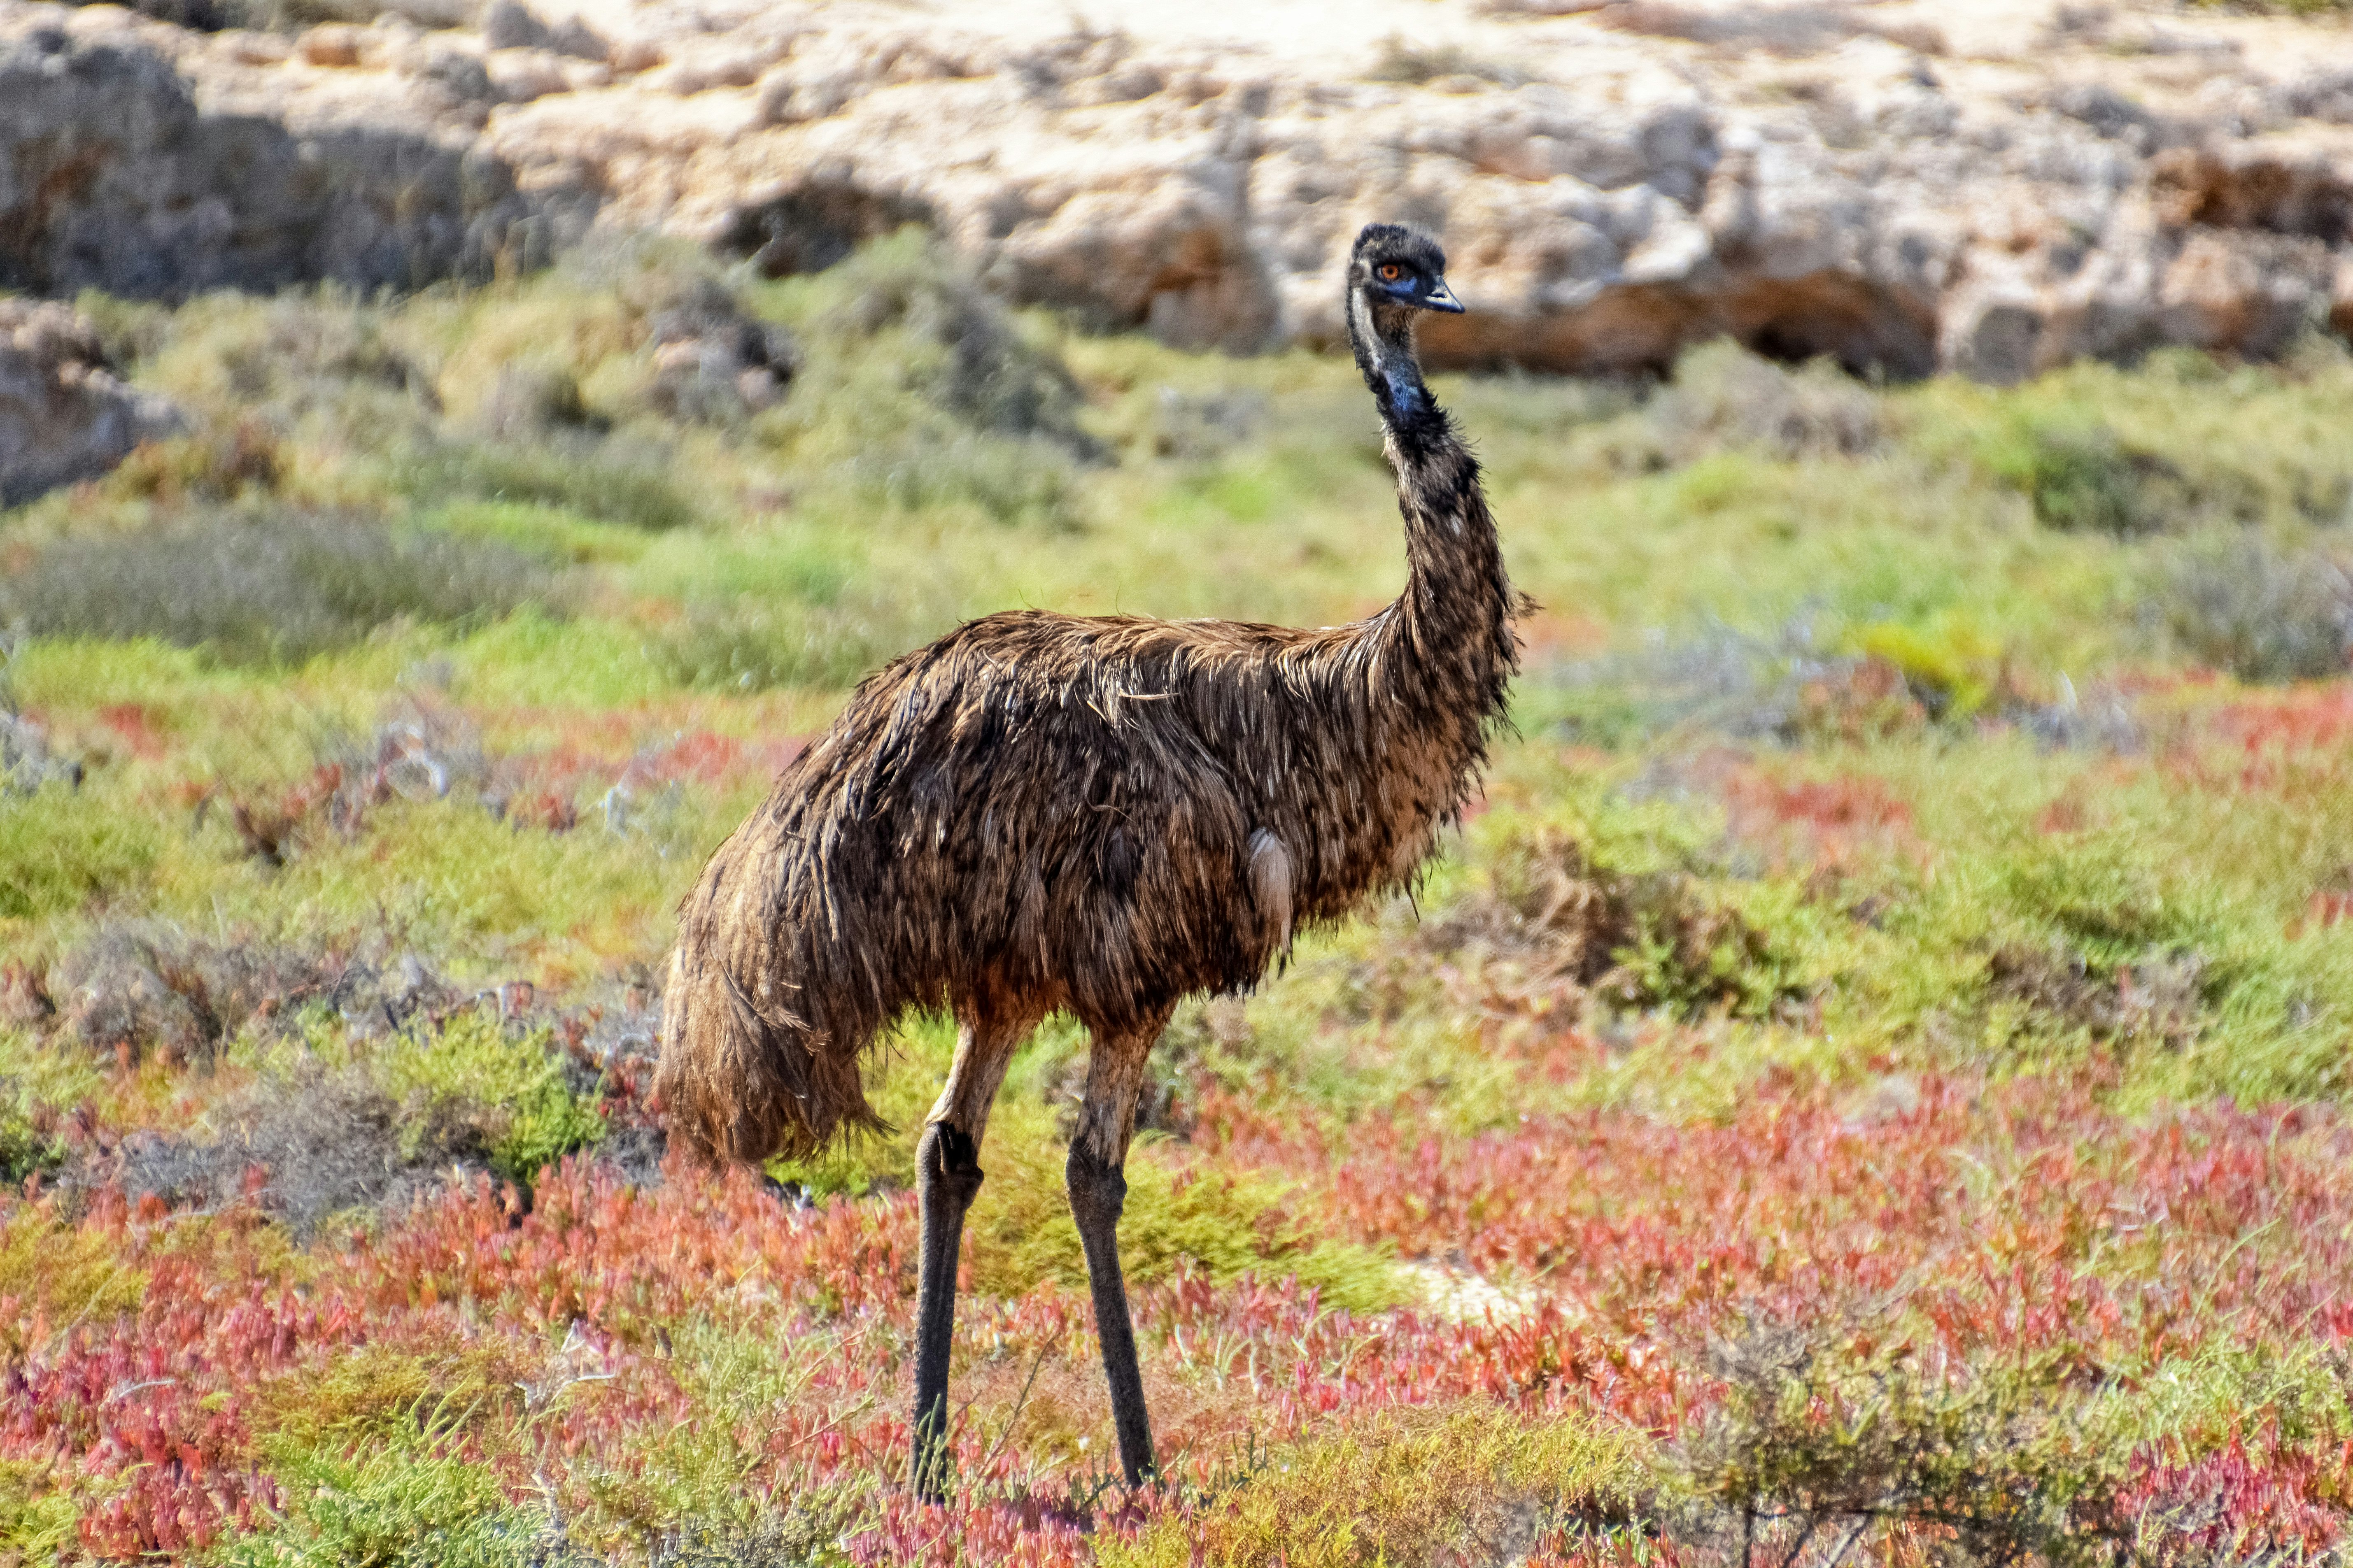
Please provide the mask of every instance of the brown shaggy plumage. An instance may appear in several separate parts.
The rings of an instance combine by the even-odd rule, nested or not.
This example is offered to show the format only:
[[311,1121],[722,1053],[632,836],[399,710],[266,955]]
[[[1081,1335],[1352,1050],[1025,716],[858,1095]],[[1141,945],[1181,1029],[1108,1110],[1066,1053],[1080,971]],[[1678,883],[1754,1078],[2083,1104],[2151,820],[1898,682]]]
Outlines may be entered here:
[[684,907],[668,987],[658,1089],[676,1141],[712,1162],[812,1152],[844,1129],[881,1126],[860,1088],[860,1056],[908,1008],[952,1008],[961,1026],[955,1061],[916,1154],[922,1223],[913,1477],[923,1496],[944,1493],[956,1252],[965,1215],[984,1178],[977,1158],[991,1103],[1013,1050],[1046,1013],[1067,1006],[1092,1034],[1089,1076],[1067,1178],[1085,1251],[1124,1472],[1134,1483],[1154,1471],[1149,1424],[1117,1253],[1125,1157],[1146,1056],[1181,996],[1253,986],[1301,926],[1338,920],[1377,891],[1407,883],[1474,789],[1517,662],[1512,592],[1473,460],[1422,384],[1410,327],[1419,310],[1457,310],[1436,244],[1414,231],[1376,224],[1358,237],[1347,277],[1350,339],[1384,423],[1406,528],[1409,582],[1398,601],[1357,625],[1311,631],[1228,622],[1005,614],[973,621],[863,681],[833,728],[784,773],[769,800],[715,853]]
[[1399,382],[1373,347],[1364,371],[1384,416],[1405,526],[1409,580],[1401,597],[1366,621],[1325,629],[1009,611],[969,623],[867,678],[830,730],[783,773],[767,802],[717,850],[684,906],[667,993],[659,1089],[673,1136],[706,1157],[747,1162],[814,1152],[842,1129],[881,1127],[860,1088],[860,1054],[907,1008],[953,1008],[965,1016],[994,996],[1025,999],[1024,1013],[1066,1006],[1097,1037],[1132,1032],[1192,993],[1250,987],[1299,928],[1335,920],[1409,879],[1475,789],[1517,660],[1512,591],[1472,458],[1418,381]]

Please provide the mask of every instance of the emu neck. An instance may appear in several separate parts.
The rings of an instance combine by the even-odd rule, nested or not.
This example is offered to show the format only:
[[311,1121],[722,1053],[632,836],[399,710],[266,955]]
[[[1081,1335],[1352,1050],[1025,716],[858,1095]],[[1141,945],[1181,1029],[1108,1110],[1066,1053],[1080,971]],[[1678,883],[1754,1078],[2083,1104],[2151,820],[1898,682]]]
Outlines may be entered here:
[[1383,422],[1405,527],[1409,584],[1375,633],[1386,641],[1378,665],[1387,694],[1419,714],[1461,725],[1460,742],[1474,755],[1482,752],[1485,729],[1502,713],[1508,682],[1517,667],[1517,644],[1511,626],[1514,601],[1475,461],[1426,387],[1413,346],[1409,311],[1369,303],[1362,293],[1351,291],[1349,322],[1356,356]]
[[1410,312],[1394,305],[1374,305],[1362,291],[1352,291],[1349,302],[1349,324],[1352,345],[1359,368],[1375,397],[1385,425],[1394,429],[1400,420],[1415,422],[1436,411],[1422,378],[1411,336]]

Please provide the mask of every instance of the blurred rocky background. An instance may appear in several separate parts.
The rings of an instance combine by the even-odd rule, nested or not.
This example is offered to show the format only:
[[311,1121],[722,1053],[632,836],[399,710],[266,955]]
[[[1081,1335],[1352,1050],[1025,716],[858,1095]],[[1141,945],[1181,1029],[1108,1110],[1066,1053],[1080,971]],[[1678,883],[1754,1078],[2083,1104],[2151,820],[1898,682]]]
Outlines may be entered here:
[[[1441,231],[1472,314],[1430,331],[1438,360],[1566,372],[1663,366],[1683,345],[1727,333],[1761,351],[1909,377],[1944,368],[2006,383],[2079,355],[2122,357],[2167,342],[2263,355],[2317,321],[2353,331],[2353,37],[2340,11],[2308,16],[2023,0],[1719,4],[1705,0],[1375,0],[1169,5],[1102,0],[1075,11],[997,0],[933,5],[777,0],[147,0],[141,9],[0,2],[0,288],[64,298],[85,287],[146,298],[319,279],[400,288],[530,269],[591,228],[670,231],[787,272],[825,268],[861,239],[913,221],[934,226],[1009,297],[1182,343],[1248,351],[1338,332],[1334,261],[1362,221],[1405,216]],[[0,421],[19,395],[0,366]]]

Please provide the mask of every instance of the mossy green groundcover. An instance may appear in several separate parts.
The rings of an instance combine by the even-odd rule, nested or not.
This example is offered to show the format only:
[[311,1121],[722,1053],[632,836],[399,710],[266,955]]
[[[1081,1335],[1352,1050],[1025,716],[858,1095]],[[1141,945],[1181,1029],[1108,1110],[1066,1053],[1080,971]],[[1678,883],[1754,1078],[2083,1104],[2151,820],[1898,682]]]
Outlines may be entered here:
[[[84,302],[128,375],[190,408],[190,433],[0,521],[0,1563],[2219,1563],[2340,1561],[2353,1504],[2353,353],[2323,337],[2265,366],[2168,353],[1998,390],[1947,381],[1884,388],[1711,344],[1651,382],[1440,376],[1437,388],[1478,445],[1514,578],[1541,605],[1483,803],[1414,893],[1310,938],[1257,994],[1188,1005],[1155,1057],[1124,1233],[1165,1478],[1143,1494],[1120,1487],[1060,1156],[1086,1045],[1065,1018],[1041,1027],[1004,1089],[965,1247],[949,1502],[918,1505],[904,1482],[915,1239],[912,1144],[954,1042],[943,1020],[911,1018],[871,1068],[892,1135],[719,1181],[666,1162],[648,1089],[671,911],[700,864],[869,668],[974,614],[1013,605],[1330,624],[1377,608],[1402,581],[1397,515],[1370,407],[1345,360],[1196,356],[1008,310],[913,233],[810,278],[768,282],[658,245],[611,247],[495,289]],[[681,371],[660,340],[711,321],[763,333],[784,389]]]

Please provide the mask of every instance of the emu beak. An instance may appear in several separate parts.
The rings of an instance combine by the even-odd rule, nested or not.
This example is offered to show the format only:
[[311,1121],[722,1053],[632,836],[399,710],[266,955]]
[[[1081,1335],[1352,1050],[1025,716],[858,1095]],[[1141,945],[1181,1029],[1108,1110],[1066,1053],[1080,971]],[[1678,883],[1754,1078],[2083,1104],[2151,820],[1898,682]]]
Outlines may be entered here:
[[1464,313],[1466,307],[1453,295],[1446,282],[1441,279],[1419,301],[1424,308],[1446,313]]

